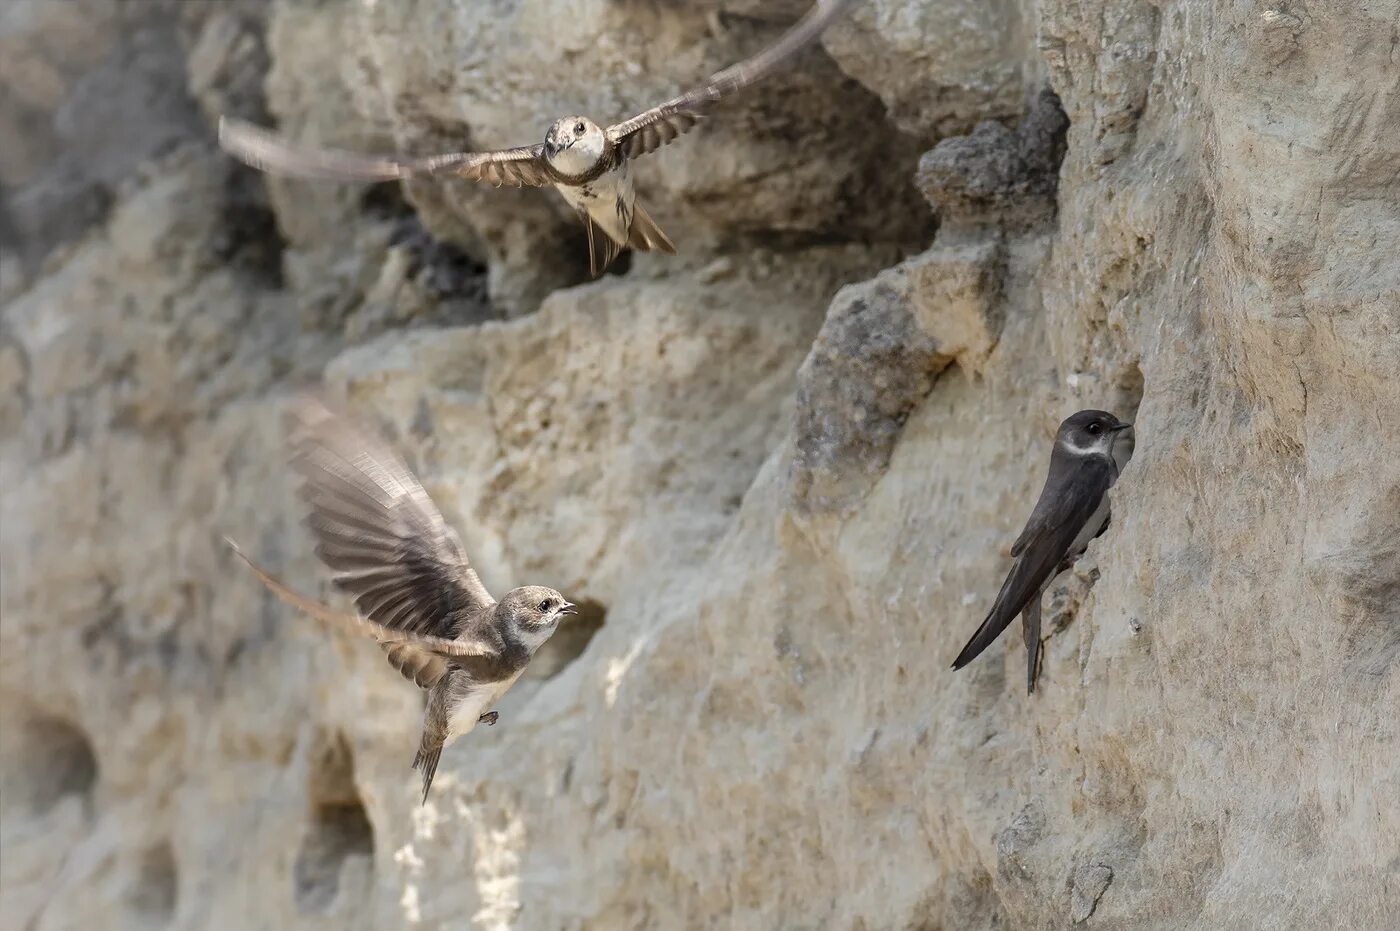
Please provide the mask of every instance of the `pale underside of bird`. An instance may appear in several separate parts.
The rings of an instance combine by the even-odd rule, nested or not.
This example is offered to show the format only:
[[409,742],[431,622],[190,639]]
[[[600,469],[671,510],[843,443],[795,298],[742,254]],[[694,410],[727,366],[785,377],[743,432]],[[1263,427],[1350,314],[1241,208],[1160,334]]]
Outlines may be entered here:
[[306,524],[317,542],[315,553],[332,570],[335,585],[352,596],[358,612],[340,611],[292,590],[227,541],[270,590],[287,603],[310,616],[376,640],[395,669],[428,693],[419,748],[412,764],[422,775],[422,800],[426,801],[443,747],[481,722],[496,723],[495,704],[520,676],[533,655],[575,607],[555,590],[536,585],[513,589],[499,602],[492,598],[468,562],[458,538],[412,472],[390,448],[372,432],[312,399],[294,404],[289,417],[293,449],[292,466],[304,479],[299,495],[309,508]]
[[797,23],[759,54],[713,75],[705,84],[606,128],[581,115],[556,119],[541,143],[485,152],[464,152],[417,158],[366,155],[330,149],[297,146],[264,129],[233,118],[220,119],[219,138],[225,150],[251,166],[270,173],[295,177],[370,182],[445,176],[510,186],[553,186],[582,219],[588,238],[591,275],[599,276],[625,248],[676,254],[675,246],[637,200],[628,167],[629,161],[659,149],[696,125],[707,107],[752,85],[817,38],[854,0],[819,0]]
[[1043,593],[1055,576],[1071,566],[1093,539],[1107,530],[1111,516],[1108,492],[1131,456],[1134,444],[1132,426],[1103,411],[1083,410],[1066,419],[1059,428],[1045,485],[1030,518],[1010,551],[1015,560],[987,616],[952,665],[959,670],[978,656],[1021,613],[1027,657],[1027,692],[1034,693],[1041,650],[1040,630]]

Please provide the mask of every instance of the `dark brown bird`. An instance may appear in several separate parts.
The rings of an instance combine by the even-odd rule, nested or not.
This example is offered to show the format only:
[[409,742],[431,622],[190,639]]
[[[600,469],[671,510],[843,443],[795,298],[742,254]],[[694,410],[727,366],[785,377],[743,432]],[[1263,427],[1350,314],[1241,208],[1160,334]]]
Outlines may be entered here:
[[636,199],[627,163],[668,143],[700,122],[705,108],[755,83],[815,39],[855,0],[820,0],[776,42],[753,57],[713,75],[705,84],[605,129],[584,116],[567,116],[551,124],[542,143],[486,152],[448,154],[419,158],[365,155],[342,151],[295,146],[266,130],[235,119],[221,118],[218,138],[226,151],[256,169],[288,176],[346,181],[380,181],[448,175],[507,186],[554,186],[579,215],[587,230],[591,274],[598,277],[625,248],[675,254],[675,247]]
[[1056,574],[1071,566],[1091,540],[1107,529],[1111,516],[1108,492],[1131,457],[1136,444],[1132,424],[1118,421],[1111,413],[1083,409],[1063,421],[1058,430],[1046,483],[1026,525],[1012,547],[1013,565],[987,617],[952,664],[958,670],[973,660],[1002,633],[1019,612],[1022,616],[1023,635],[1027,651],[1027,694],[1034,692],[1039,662],[1042,593]]
[[518,587],[495,602],[470,566],[456,533],[449,527],[420,483],[399,457],[373,433],[313,400],[297,402],[288,418],[293,449],[292,467],[305,479],[299,493],[310,509],[306,524],[318,542],[314,552],[332,570],[335,585],[353,596],[359,615],[343,613],[297,593],[266,572],[228,541],[268,588],[291,605],[316,618],[375,637],[395,669],[429,693],[420,744],[412,766],[421,772],[425,803],[444,745],[483,722],[494,725],[498,714],[490,709],[518,678],[561,620],[577,611],[557,590],[540,586]]

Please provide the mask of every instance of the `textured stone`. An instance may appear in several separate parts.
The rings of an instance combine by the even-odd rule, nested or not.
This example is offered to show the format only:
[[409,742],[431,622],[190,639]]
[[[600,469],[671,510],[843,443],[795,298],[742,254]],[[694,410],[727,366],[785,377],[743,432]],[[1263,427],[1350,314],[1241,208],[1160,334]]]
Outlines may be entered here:
[[1035,5],[1011,0],[869,0],[855,5],[847,21],[834,26],[825,42],[843,69],[880,95],[892,122],[904,131],[929,140],[968,130],[985,119],[1014,117],[1020,110],[1027,79],[1033,75],[1028,44],[1034,32]]
[[1079,867],[1075,872],[1071,892],[1071,902],[1070,919],[1076,924],[1082,923],[1092,916],[1099,901],[1112,881],[1113,875],[1112,868],[1102,864],[1090,864]]
[[31,274],[49,251],[104,218],[117,196],[116,188],[150,158],[160,154],[197,130],[198,113],[184,94],[185,59],[179,40],[173,0],[147,0],[129,5],[112,0],[86,0],[80,3],[53,3],[46,0],[14,0],[0,17],[0,218],[0,248],[18,253]]
[[[297,137],[423,151],[446,142],[508,143],[565,108],[612,115],[671,91],[770,37],[805,4],[776,0],[673,4],[587,0],[126,4],[10,3],[0,17],[7,235],[0,290],[0,928],[819,928],[1390,929],[1400,911],[1397,716],[1400,693],[1400,360],[1396,0],[1358,4],[1024,0],[1013,11],[959,0],[866,1],[791,73],[638,168],[645,195],[683,249],[587,284],[542,242],[582,249],[570,218],[539,193],[270,183],[218,154],[208,119],[222,107],[270,114]],[[234,563],[219,537],[235,537],[304,589],[323,591],[284,468],[277,416],[293,390],[327,384],[394,438],[456,525],[489,586],[545,579],[588,607],[586,625],[554,642],[502,705],[500,723],[448,748],[430,804],[420,809],[409,765],[421,701],[376,652],[288,613]],[[1048,592],[1043,670],[1036,695],[1024,695],[1022,647],[1014,633],[961,673],[946,669],[1005,576],[1008,548],[1038,492],[1058,419],[1088,405],[1136,420],[1139,448],[1113,493],[1113,525]],[[1037,93],[1047,75],[1070,121],[1064,144]],[[53,207],[92,183],[107,193],[101,211]],[[65,112],[102,116],[71,133]]]
[[983,122],[969,135],[946,138],[921,158],[917,178],[922,193],[946,224],[982,225],[1014,219],[1038,220],[1052,213],[1058,173],[1065,150],[1065,134],[1069,124],[1057,97],[1047,89],[1036,95],[1029,110],[1014,131],[997,122]]

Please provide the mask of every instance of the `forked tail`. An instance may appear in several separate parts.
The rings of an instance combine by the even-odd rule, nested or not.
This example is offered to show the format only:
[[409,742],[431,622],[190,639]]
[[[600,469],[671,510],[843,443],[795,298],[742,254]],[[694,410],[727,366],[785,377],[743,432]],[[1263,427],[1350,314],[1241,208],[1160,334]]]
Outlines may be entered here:
[[422,798],[419,804],[425,804],[439,761],[443,747],[443,743],[434,741],[426,731],[420,742],[420,746],[412,764],[412,768],[421,772],[423,789]]
[[629,232],[628,246],[637,251],[658,251],[671,255],[676,255],[676,248],[672,242],[649,215],[639,200],[634,203],[632,223]]

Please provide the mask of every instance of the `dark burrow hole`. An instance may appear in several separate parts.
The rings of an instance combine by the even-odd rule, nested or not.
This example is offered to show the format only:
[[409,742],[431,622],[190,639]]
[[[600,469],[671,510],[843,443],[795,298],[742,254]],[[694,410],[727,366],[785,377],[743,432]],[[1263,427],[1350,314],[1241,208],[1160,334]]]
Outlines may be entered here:
[[309,821],[294,864],[294,896],[298,908],[305,912],[325,911],[340,894],[343,870],[349,862],[362,857],[372,868],[374,851],[373,828],[354,782],[353,756],[343,737],[337,734],[334,738],[321,738],[312,752],[309,780]]
[[578,615],[564,621],[548,641],[536,653],[528,668],[528,676],[538,679],[548,679],[556,675],[583,653],[594,636],[604,625],[606,612],[602,604],[592,599],[573,599],[579,610]]
[[264,181],[255,170],[236,164],[230,168],[224,184],[223,200],[220,206],[222,222],[212,246],[213,257],[217,260],[252,278],[260,287],[279,290],[283,285],[283,254],[287,244],[278,227],[275,214],[270,205]]
[[415,214],[397,221],[390,239],[391,245],[408,248],[412,261],[408,273],[408,277],[416,279],[429,295],[439,301],[471,301],[483,305],[487,304],[486,281],[487,268],[452,243],[434,238]]
[[397,220],[415,215],[415,211],[404,196],[401,184],[397,182],[374,183],[365,189],[359,200],[360,209],[367,217],[380,220]]
[[98,777],[98,765],[92,745],[86,735],[75,725],[59,718],[33,713],[14,724],[5,723],[2,784],[5,807],[21,807],[35,815],[45,814],[68,796],[77,796],[89,802]]
[[420,322],[436,325],[461,325],[499,318],[500,314],[492,307],[488,290],[488,268],[451,242],[435,237],[427,228],[398,183],[375,184],[365,192],[360,201],[361,209],[369,219],[391,224],[388,245],[406,250],[409,261],[404,280],[414,283],[422,294],[432,302],[432,310],[420,318]]
[[1145,380],[1139,364],[1133,361],[1115,372],[1112,379],[1112,412],[1121,419],[1130,422],[1135,422],[1143,397],[1145,386]]

